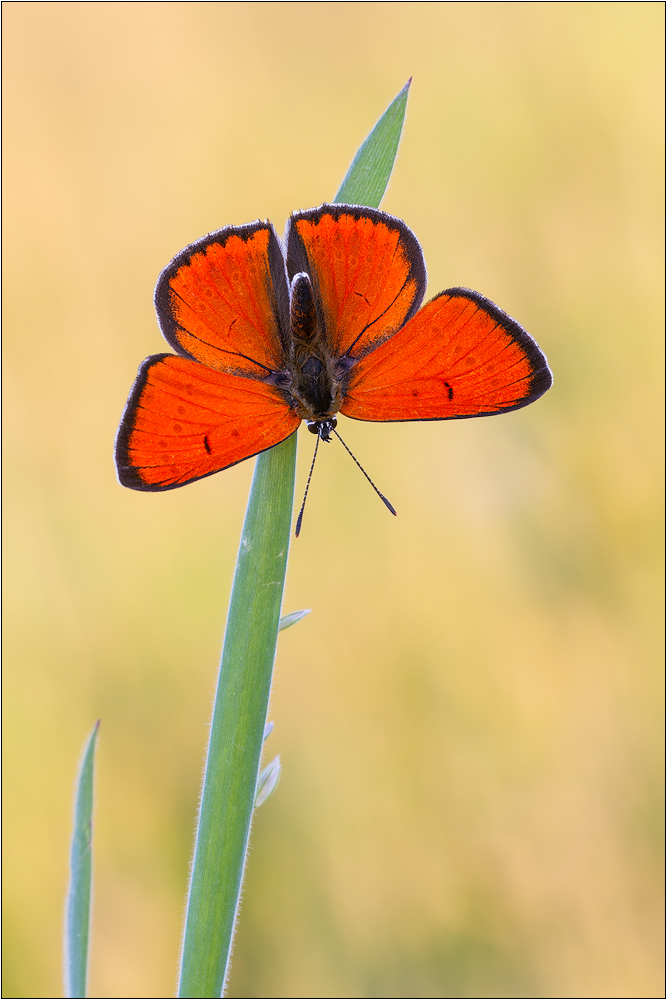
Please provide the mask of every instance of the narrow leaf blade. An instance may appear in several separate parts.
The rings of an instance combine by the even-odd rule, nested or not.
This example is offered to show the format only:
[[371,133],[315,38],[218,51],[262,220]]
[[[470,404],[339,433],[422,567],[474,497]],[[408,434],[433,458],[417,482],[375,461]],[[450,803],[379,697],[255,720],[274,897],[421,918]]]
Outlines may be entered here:
[[83,998],[87,996],[86,989],[89,943],[90,913],[92,870],[92,827],[94,760],[99,724],[98,720],[87,742],[81,763],[76,793],[74,823],[71,849],[70,876],[66,908],[65,951],[65,996],[71,998]]
[[287,614],[280,619],[279,627],[279,631],[283,630],[292,626],[302,619],[311,612],[311,609],[305,609]]
[[269,796],[274,790],[279,780],[281,769],[280,756],[278,755],[263,769],[258,778],[257,789],[255,801],[255,808],[258,808]]
[[[239,903],[253,807],[265,799],[278,781],[280,766],[277,757],[258,798],[258,772],[265,727],[286,568],[294,490],[296,434],[258,457],[246,517],[231,599],[208,750],[189,891],[180,970],[179,997],[223,997]],[[335,200],[377,208],[385,191],[398,148],[407,98],[409,82],[384,114],[358,152]],[[299,620],[307,611],[285,617],[285,628]]]
[[384,113],[357,152],[337,194],[334,199],[335,203],[353,204],[378,208],[386,190],[398,150],[405,116],[409,88],[411,83],[410,79]]

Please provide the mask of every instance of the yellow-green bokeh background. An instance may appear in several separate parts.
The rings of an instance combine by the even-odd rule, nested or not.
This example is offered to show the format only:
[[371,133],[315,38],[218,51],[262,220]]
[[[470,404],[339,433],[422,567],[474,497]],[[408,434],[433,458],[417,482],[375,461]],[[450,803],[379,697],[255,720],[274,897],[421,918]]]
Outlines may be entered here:
[[[98,758],[91,997],[171,996],[202,759],[233,564],[253,462],[166,495],[136,494],[117,485],[112,458],[116,425],[140,360],[163,349],[151,295],[158,272],[181,247],[217,227],[269,216],[281,232],[288,213],[332,198],[362,137],[410,75],[414,75],[402,148],[383,208],[405,219],[424,246],[431,295],[454,284],[476,288],[519,319],[543,346],[555,374],[554,388],[533,407],[492,420],[378,426],[342,420],[344,437],[400,513],[390,518],[340,446],[323,449],[301,537],[291,550],[285,609],[313,608],[310,618],[280,637],[271,711],[276,726],[267,748],[283,757],[282,783],[256,819],[230,992],[231,997],[647,997],[661,995],[660,510],[662,3],[401,3],[5,3],[5,83],[6,771],[5,997],[52,997],[60,994],[61,928],[74,774],[84,740],[98,716],[102,721]],[[314,439],[301,431],[297,491],[302,489]]]

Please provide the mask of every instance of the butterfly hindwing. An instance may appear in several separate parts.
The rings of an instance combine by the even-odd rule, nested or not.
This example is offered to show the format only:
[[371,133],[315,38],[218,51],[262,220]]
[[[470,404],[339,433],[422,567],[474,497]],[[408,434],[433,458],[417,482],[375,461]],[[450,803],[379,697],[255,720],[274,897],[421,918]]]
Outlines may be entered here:
[[128,401],[119,430],[116,445],[116,461],[121,484],[138,490],[159,491],[175,488],[217,472],[276,445],[296,430],[300,421],[273,387],[262,382],[217,371],[189,359],[164,354],[150,357],[142,365]]
[[284,258],[274,229],[269,222],[257,222],[244,226],[226,228],[213,233],[187,247],[173,259],[160,276],[155,291],[155,304],[161,329],[166,339],[179,354],[196,360],[212,368],[261,379],[268,371],[282,368],[289,334],[289,301]]
[[426,286],[426,271],[421,247],[411,230],[400,220],[377,210],[357,206],[325,204],[316,209],[293,214],[287,227],[287,267],[290,281],[296,273],[304,271],[310,274],[329,349],[334,357],[360,357],[395,333],[419,308]]
[[551,386],[552,378],[543,353],[522,327],[490,301],[469,289],[455,288],[443,292],[428,303],[391,338],[358,362],[353,369],[341,413],[357,419],[383,421],[454,419],[496,414],[523,407],[541,396]]

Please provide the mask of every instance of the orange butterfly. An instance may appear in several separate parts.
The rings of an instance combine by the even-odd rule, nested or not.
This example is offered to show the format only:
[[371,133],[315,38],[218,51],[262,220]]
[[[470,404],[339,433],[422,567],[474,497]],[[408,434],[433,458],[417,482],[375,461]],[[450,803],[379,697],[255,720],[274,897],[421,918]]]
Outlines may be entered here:
[[219,471],[272,447],[294,433],[303,418],[320,440],[329,441],[339,411],[351,418],[373,421],[440,420],[492,415],[524,407],[542,395],[553,382],[544,354],[521,326],[481,294],[460,287],[444,291],[419,310],[427,281],[422,249],[412,231],[400,220],[373,208],[326,204],[291,216],[285,237],[286,255],[269,221],[223,228],[184,248],[160,275],[155,292],[156,311],[164,337],[178,354],[157,354],[143,361],[123,414],[116,442],[116,461],[121,484],[141,491],[171,490]]

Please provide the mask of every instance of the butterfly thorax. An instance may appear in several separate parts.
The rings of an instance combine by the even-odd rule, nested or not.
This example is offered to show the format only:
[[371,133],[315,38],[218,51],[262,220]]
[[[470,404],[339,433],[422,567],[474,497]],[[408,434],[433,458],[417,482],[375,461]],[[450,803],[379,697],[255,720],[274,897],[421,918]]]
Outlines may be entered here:
[[343,402],[350,369],[352,365],[350,359],[333,357],[329,346],[324,323],[318,311],[309,275],[302,271],[293,278],[290,290],[290,330],[292,342],[288,368],[279,387],[298,416],[308,421],[309,429],[318,434],[325,440],[329,440],[329,431],[335,427],[335,416]]

